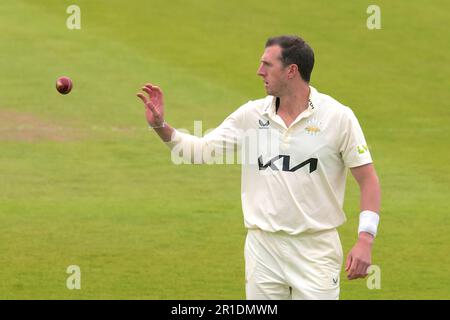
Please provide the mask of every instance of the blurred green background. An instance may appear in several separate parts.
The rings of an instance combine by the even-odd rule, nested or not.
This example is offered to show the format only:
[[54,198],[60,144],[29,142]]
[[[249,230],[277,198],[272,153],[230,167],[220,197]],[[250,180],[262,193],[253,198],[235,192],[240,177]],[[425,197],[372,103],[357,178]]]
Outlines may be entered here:
[[[352,108],[362,124],[382,185],[383,192],[380,231],[373,250],[373,263],[381,267],[381,290],[368,290],[365,280],[348,281],[342,273],[341,299],[450,299],[449,156],[450,47],[448,27],[450,3],[442,0],[420,1],[255,1],[70,0],[17,0],[0,2],[0,231],[0,299],[245,299],[243,247],[245,238],[240,199],[240,169],[239,165],[217,166],[177,166],[171,163],[169,150],[146,126],[143,107],[135,94],[143,84],[150,81],[161,86],[165,93],[167,121],[175,127],[193,130],[194,120],[203,120],[203,130],[216,127],[227,115],[249,100],[266,96],[256,72],[266,39],[273,35],[296,34],[305,38],[315,50],[316,64],[312,77],[312,85]],[[340,230],[344,253],[348,252],[355,243],[359,209],[359,189],[349,176],[345,208],[349,220]],[[366,9],[372,3],[381,7],[381,30],[368,30]],[[68,30],[66,9],[73,3],[81,8],[81,30]],[[81,269],[81,290],[67,290],[68,265],[78,265]],[[57,76],[67,75],[74,80],[74,89],[67,97],[57,93],[54,87]]]

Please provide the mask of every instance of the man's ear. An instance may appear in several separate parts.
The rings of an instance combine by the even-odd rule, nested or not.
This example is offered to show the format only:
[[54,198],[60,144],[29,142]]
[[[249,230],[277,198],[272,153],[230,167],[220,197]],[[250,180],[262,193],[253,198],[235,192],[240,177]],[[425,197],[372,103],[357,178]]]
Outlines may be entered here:
[[288,68],[288,77],[289,79],[293,79],[299,71],[298,68],[299,67],[295,64],[291,64]]

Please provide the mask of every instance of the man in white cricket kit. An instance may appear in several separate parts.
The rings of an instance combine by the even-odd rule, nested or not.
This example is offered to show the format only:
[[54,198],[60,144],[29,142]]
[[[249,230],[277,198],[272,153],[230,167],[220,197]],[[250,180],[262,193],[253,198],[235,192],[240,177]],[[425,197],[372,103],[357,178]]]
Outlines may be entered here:
[[[182,150],[183,157],[191,162],[205,163],[208,149],[217,152],[234,150],[234,145],[240,146],[246,157],[255,159],[242,161],[242,203],[245,225],[248,230],[245,246],[245,270],[247,299],[338,299],[341,267],[343,260],[342,246],[336,229],[346,221],[343,207],[346,179],[348,168],[360,186],[360,216],[357,242],[348,254],[345,267],[348,279],[364,278],[371,263],[371,248],[378,228],[380,204],[380,187],[369,150],[359,123],[352,110],[330,97],[319,92],[309,84],[314,62],[314,52],[304,40],[296,36],[282,36],[271,38],[267,41],[257,74],[262,77],[268,96],[263,99],[250,101],[236,110],[217,128],[202,138],[179,132],[168,125],[164,120],[163,94],[159,87],[149,84],[142,88],[146,94],[138,93],[146,108],[146,117],[149,124],[173,151]],[[257,136],[256,145],[247,139],[252,135]]]

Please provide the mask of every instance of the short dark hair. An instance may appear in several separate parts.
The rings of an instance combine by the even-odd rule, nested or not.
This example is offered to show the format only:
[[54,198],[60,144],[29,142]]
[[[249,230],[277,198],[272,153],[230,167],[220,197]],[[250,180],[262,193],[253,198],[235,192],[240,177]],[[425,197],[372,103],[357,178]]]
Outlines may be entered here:
[[297,36],[284,35],[282,36],[272,37],[268,39],[265,46],[266,48],[271,46],[278,45],[282,48],[281,61],[284,67],[285,67],[291,64],[296,64],[299,70],[302,79],[307,82],[310,82],[310,79],[314,64],[314,53],[311,47],[301,38]]

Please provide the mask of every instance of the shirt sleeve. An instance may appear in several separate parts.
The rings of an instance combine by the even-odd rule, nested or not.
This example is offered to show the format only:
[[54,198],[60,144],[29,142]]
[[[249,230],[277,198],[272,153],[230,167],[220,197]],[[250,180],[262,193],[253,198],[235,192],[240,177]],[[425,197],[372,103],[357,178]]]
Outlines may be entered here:
[[171,140],[165,143],[171,150],[172,161],[176,164],[186,163],[197,164],[201,164],[224,163],[230,159],[234,159],[236,151],[239,147],[242,134],[245,110],[246,103],[230,115],[216,128],[202,137],[198,137],[190,134],[185,130],[180,130],[174,129]]
[[343,160],[346,167],[350,168],[372,163],[372,158],[361,127],[354,113],[350,108],[346,107],[341,119],[341,135],[340,152]]

